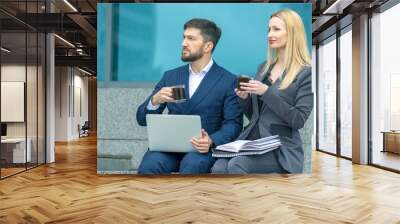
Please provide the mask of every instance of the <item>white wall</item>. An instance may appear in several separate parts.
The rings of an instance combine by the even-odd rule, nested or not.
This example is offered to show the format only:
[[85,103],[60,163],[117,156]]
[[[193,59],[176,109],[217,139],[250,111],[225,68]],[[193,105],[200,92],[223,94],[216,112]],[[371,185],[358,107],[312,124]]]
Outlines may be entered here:
[[55,141],[67,141],[79,138],[78,137],[78,124],[83,125],[88,119],[88,78],[77,69],[69,67],[56,67],[56,78],[55,109],[56,130],[55,137]]
[[[2,65],[1,68],[2,81],[20,81],[25,82],[25,65]],[[28,66],[28,70],[32,69],[33,68]]]
[[55,70],[55,141],[68,141],[68,119],[69,115],[68,110],[69,106],[68,99],[69,101],[68,90],[70,82],[70,78],[68,74],[68,67],[56,67]]
[[[72,125],[74,127],[72,131],[72,132],[74,136],[78,136],[78,129],[76,128],[78,124],[83,125],[85,121],[88,121],[88,77],[86,76],[82,76],[80,75],[84,73],[79,73],[79,75],[75,75],[74,79],[75,92],[74,100],[75,98],[75,104],[74,111],[75,109],[74,117]],[[77,69],[76,71],[75,69],[75,74],[76,74]],[[79,97],[80,94],[80,99]]]

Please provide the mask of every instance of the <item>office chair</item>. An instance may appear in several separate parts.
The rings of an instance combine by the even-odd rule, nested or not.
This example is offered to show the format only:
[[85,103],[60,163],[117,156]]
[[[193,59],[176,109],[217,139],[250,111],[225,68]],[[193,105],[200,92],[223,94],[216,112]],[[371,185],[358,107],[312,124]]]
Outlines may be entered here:
[[82,137],[86,137],[88,136],[88,132],[90,128],[89,121],[85,121],[84,126],[83,124],[81,128],[79,124],[78,123],[79,138]]

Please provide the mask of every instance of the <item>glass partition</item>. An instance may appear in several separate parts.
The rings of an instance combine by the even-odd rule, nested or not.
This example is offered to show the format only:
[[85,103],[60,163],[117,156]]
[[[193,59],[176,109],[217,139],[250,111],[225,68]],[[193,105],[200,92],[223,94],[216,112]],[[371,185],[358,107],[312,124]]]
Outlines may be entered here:
[[[16,19],[11,15],[0,12],[0,38],[1,54],[0,59],[1,103],[0,107],[2,136],[0,147],[0,179],[29,169],[45,162],[45,70],[44,68],[46,56],[45,47],[46,42],[44,34],[32,27]],[[16,10],[15,12],[17,16],[24,16],[24,13],[44,13],[43,5],[46,1],[31,1],[7,2],[1,1],[0,7],[11,7]],[[4,19],[9,22],[3,23]]]
[[27,53],[28,51],[27,60],[27,97],[26,101],[27,105],[26,109],[27,111],[27,143],[28,145],[27,150],[30,151],[29,158],[27,165],[28,168],[32,167],[37,165],[38,149],[37,133],[38,131],[38,104],[37,100],[38,96],[38,65],[38,47],[37,49],[38,41],[38,35],[35,31],[31,33],[27,33]]
[[6,125],[6,133],[2,136],[1,145],[1,175],[4,177],[26,170],[26,161],[30,162],[30,155],[29,146],[26,141],[26,108],[27,70],[26,59],[27,61],[26,32],[19,32],[17,33],[1,33],[1,45],[3,49],[7,49],[7,51],[1,50],[1,65],[1,123]]

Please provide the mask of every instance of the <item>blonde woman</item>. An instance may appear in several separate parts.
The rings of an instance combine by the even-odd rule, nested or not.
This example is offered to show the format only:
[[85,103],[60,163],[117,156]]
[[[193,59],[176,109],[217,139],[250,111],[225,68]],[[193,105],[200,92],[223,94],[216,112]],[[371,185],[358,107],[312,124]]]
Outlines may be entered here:
[[231,158],[221,158],[216,161],[212,169],[212,173],[230,173],[235,174],[258,173],[300,173],[303,169],[304,154],[302,147],[302,141],[298,130],[303,127],[313,108],[313,95],[312,91],[310,59],[303,22],[298,14],[291,10],[285,9],[275,13],[270,17],[268,31],[268,60],[260,65],[255,79],[247,83],[241,83],[241,91],[235,89],[236,94],[239,98],[242,109],[250,122],[237,139],[253,140],[273,135],[279,135],[281,145],[279,149],[262,155],[246,156],[239,156]]

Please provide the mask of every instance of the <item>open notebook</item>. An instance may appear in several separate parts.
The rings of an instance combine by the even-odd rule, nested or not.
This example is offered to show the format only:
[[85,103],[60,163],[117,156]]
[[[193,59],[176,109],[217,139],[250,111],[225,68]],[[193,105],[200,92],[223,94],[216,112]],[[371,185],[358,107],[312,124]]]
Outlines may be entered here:
[[238,140],[233,142],[218,146],[213,150],[212,157],[233,157],[241,155],[254,155],[263,154],[279,148],[281,144],[278,135],[273,135],[275,136],[271,136],[251,141],[249,140]]

